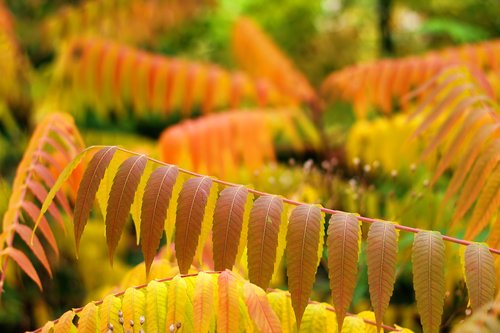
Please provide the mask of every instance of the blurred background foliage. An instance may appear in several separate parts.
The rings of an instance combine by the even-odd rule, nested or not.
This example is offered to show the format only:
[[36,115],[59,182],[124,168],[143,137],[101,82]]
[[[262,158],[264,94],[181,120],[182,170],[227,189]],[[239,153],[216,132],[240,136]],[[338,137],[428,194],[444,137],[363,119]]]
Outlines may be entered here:
[[[133,46],[164,55],[214,63],[229,69],[237,69],[231,50],[231,27],[240,14],[255,20],[293,61],[316,88],[331,71],[355,64],[385,57],[398,57],[461,44],[500,37],[500,2],[493,0],[279,0],[215,0],[197,9],[195,15],[169,26],[158,34],[134,42]],[[446,232],[448,228],[443,217],[451,215],[451,207],[439,207],[449,174],[443,178],[433,189],[429,188],[431,158],[422,163],[419,159],[422,148],[418,141],[408,148],[407,136],[416,127],[401,115],[363,120],[357,120],[350,104],[326,105],[321,121],[323,139],[321,149],[304,151],[297,155],[287,151],[277,151],[277,160],[250,173],[245,181],[260,190],[280,194],[289,198],[362,214],[370,217],[401,221],[406,225]],[[19,271],[11,270],[0,310],[0,331],[5,332],[35,328],[66,310],[138,281],[120,282],[126,273],[143,259],[134,241],[132,228],[126,240],[120,243],[119,258],[112,269],[107,265],[105,242],[100,221],[93,221],[83,238],[78,263],[74,257],[72,240],[59,234],[63,250],[53,281],[43,275],[44,291],[40,294],[34,284]],[[14,99],[3,98],[0,90],[0,217],[4,213],[16,167],[21,158],[33,126],[42,115],[43,108],[30,116],[33,106],[50,102],[51,75],[58,52],[44,36],[43,23],[50,17],[59,17],[65,13],[64,7],[81,5],[86,1],[40,0],[6,0],[5,5],[13,15],[19,56],[27,59],[17,75],[21,88]],[[123,145],[129,149],[159,156],[158,133],[151,134],[151,124],[157,122],[157,118],[139,121],[133,117],[104,121],[97,116],[98,112],[91,107],[86,117],[77,119],[86,144]],[[398,280],[388,317],[388,324],[395,322],[403,326],[419,330],[411,283],[410,251],[413,235],[401,235]],[[462,273],[458,267],[450,264],[447,273],[451,291],[446,303],[444,330],[449,330],[452,324],[462,318],[467,306],[463,283],[457,282]],[[353,305],[353,313],[369,309],[366,266],[362,257],[359,282]],[[314,299],[321,301],[330,300],[326,267],[319,267]],[[448,251],[449,262],[459,263],[458,250]],[[284,287],[284,277],[276,280],[277,286]],[[168,261],[168,250],[163,257]]]

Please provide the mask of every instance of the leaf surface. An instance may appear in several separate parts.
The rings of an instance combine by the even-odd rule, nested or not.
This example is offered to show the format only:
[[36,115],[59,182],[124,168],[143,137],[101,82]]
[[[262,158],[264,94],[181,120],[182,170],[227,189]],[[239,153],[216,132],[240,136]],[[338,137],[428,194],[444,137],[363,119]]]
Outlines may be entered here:
[[302,205],[295,208],[292,212],[289,221],[287,233],[287,248],[286,246],[288,266],[287,269],[288,283],[297,324],[300,328],[301,319],[310,297],[319,260],[318,253],[319,249],[322,245],[323,233],[323,223],[320,208],[313,205]]
[[218,282],[218,305],[217,328],[217,332],[226,333],[237,332],[238,328],[240,311],[239,308],[239,288],[237,280],[230,272],[226,270],[219,275]]
[[108,201],[106,216],[106,236],[111,265],[113,262],[114,252],[117,246],[130,211],[135,192],[140,181],[143,172],[146,165],[147,159],[144,155],[139,156],[132,156],[122,163],[115,176]]
[[[74,220],[74,234],[77,251],[80,243],[80,239],[86,224],[100,183],[108,166],[116,151],[116,147],[105,147],[95,153],[86,169],[81,181],[77,194],[73,216]],[[47,210],[49,206],[47,203]]]
[[132,287],[127,289],[122,299],[122,307],[124,324],[123,327],[126,331],[131,331],[137,333],[141,330],[141,317],[144,317],[145,311],[145,303],[146,299],[144,294],[142,291]]
[[245,301],[250,317],[254,322],[260,332],[282,332],[282,330],[280,322],[269,303],[266,297],[266,293],[262,289],[255,285],[248,282],[244,284],[244,295]]
[[269,285],[273,274],[276,261],[276,254],[278,246],[278,237],[280,229],[281,219],[281,215],[283,211],[283,206],[282,199],[277,196],[262,196],[256,199],[250,213],[248,232],[248,268],[249,280],[265,290]]
[[368,233],[366,254],[368,270],[368,279],[370,294],[370,299],[374,310],[378,331],[380,331],[384,314],[387,309],[393,292],[396,275],[396,266],[398,246],[398,236],[395,228],[393,224],[384,222],[376,222],[371,225]]
[[344,213],[337,213],[332,216],[329,223],[327,244],[328,250],[328,264],[333,303],[335,308],[338,322],[338,331],[341,332],[345,316],[352,299],[357,279],[358,271],[358,259],[361,235],[360,224],[356,216],[352,214]]
[[103,299],[103,303],[99,306],[100,308],[99,312],[100,320],[100,332],[106,332],[111,329],[119,329],[120,325],[118,315],[122,304],[121,299],[113,295],[108,295]]
[[213,219],[213,247],[214,269],[217,271],[222,271],[226,269],[232,269],[235,262],[241,235],[243,224],[243,217],[245,205],[248,194],[248,190],[243,186],[228,187],[221,192],[216,204]]
[[1,253],[7,255],[14,260],[21,269],[36,283],[38,287],[42,290],[41,282],[37,272],[33,265],[27,256],[23,252],[12,247],[6,247]]
[[201,271],[196,278],[193,303],[194,313],[193,323],[194,325],[194,332],[208,332],[210,327],[211,322],[214,316],[215,298],[215,282],[211,275]]
[[178,175],[178,169],[174,166],[165,166],[157,168],[153,171],[146,185],[142,201],[141,224],[141,242],[142,250],[146,267],[146,273],[149,274],[150,268],[159,245],[163,233],[164,225],[167,214],[167,210],[171,198],[174,185]]
[[168,288],[166,284],[152,280],[148,285],[146,289],[146,299],[145,318],[146,318],[145,325],[145,332],[161,332],[166,326],[167,296],[168,298]]
[[165,331],[171,331],[171,328],[174,327],[182,328],[185,324],[185,320],[187,297],[187,287],[186,283],[183,278],[178,275],[168,284],[168,297],[167,316],[166,325]]
[[95,332],[99,332],[100,325],[99,320],[99,309],[93,302],[89,302],[83,309],[79,314],[78,327],[78,332],[84,333]]
[[472,244],[467,246],[464,254],[465,270],[465,279],[469,293],[469,297],[472,309],[476,310],[493,300],[495,295],[496,279],[496,275],[494,262],[494,258],[485,245],[481,244]]
[[190,179],[185,182],[179,195],[177,210],[175,236],[175,248],[180,274],[186,274],[192,264],[201,230],[201,226],[205,213],[205,209],[212,184],[212,180],[208,177],[199,177]]
[[422,231],[415,235],[413,246],[413,252],[412,256],[413,268],[413,281],[418,311],[420,315],[424,333],[438,333],[440,329],[445,293],[444,267],[445,263],[445,247],[441,235],[437,232]]

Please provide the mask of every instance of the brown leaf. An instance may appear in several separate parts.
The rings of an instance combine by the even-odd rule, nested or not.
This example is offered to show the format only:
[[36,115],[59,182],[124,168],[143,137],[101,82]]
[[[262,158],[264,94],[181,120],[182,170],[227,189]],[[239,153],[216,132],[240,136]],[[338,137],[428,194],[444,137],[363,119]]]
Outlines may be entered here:
[[232,187],[232,186],[222,190],[216,204],[213,219],[213,247],[214,269],[219,272],[227,269],[231,270],[235,262],[241,235],[243,222],[243,216],[246,200],[248,195],[248,191],[244,186]]
[[99,185],[110,162],[113,156],[116,151],[116,147],[105,147],[97,152],[93,157],[85,171],[78,190],[74,213],[74,233],[77,251],[79,247],[80,239],[88,219]]
[[106,237],[108,244],[109,255],[111,264],[113,263],[113,256],[119,240],[123,231],[124,226],[127,220],[134,197],[135,192],[139,183],[147,162],[147,157],[143,155],[139,156],[133,156],[124,161],[120,166],[114,178],[108,202],[106,218]]
[[178,201],[176,221],[175,240],[175,248],[180,274],[187,274],[193,260],[197,246],[198,241],[201,231],[201,225],[205,213],[205,209],[212,182],[210,178],[205,176],[190,179],[185,182],[179,196]]
[[287,273],[290,293],[297,323],[300,328],[301,321],[302,317],[309,300],[311,293],[319,260],[318,249],[322,245],[323,233],[322,215],[319,207],[312,205],[302,205],[295,208],[290,215],[287,233]]
[[278,244],[278,237],[281,221],[281,215],[283,211],[283,203],[281,198],[277,196],[260,196],[254,203],[250,213],[248,235],[248,272],[250,281],[265,290],[269,285],[274,269]]
[[172,195],[172,191],[178,175],[178,170],[176,166],[165,166],[160,167],[153,171],[146,185],[142,202],[141,219],[141,242],[142,250],[146,267],[146,273],[148,274],[162,236],[169,203]]

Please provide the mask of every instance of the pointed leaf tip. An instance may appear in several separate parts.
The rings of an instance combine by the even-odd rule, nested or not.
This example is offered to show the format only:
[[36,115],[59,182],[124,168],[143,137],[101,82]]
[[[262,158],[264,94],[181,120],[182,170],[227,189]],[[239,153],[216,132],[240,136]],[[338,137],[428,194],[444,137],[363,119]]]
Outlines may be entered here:
[[108,166],[116,151],[117,147],[105,147],[95,153],[85,171],[78,189],[73,218],[74,218],[74,234],[77,252],[79,248],[80,239],[86,224],[100,183]]
[[205,209],[212,184],[212,180],[207,176],[188,179],[184,184],[179,195],[177,208],[175,236],[175,248],[180,274],[187,274],[193,260],[201,231],[201,225],[205,213]]
[[124,161],[120,166],[114,178],[108,201],[108,207],[106,215],[106,237],[108,246],[110,262],[113,263],[113,256],[124,228],[134,197],[135,192],[138,186],[147,162],[147,157],[142,156],[133,156]]
[[323,222],[320,208],[313,205],[302,205],[295,208],[290,215],[287,233],[287,245],[286,249],[288,264],[287,273],[292,302],[296,318],[297,324],[300,327],[302,317],[309,300],[311,293],[319,260],[318,254],[320,245],[322,246],[323,232]]
[[220,271],[227,269],[232,269],[235,262],[242,231],[244,210],[246,201],[248,194],[248,190],[243,186],[234,187],[232,186],[222,190],[216,204],[213,219],[213,247],[214,269]]
[[370,294],[370,298],[374,311],[378,331],[380,331],[384,314],[387,309],[393,292],[396,275],[396,266],[398,246],[397,240],[398,236],[394,224],[383,222],[376,222],[371,225],[368,233],[366,254],[367,258],[369,288]]
[[422,231],[415,235],[413,246],[412,260],[413,264],[413,281],[415,292],[417,308],[421,318],[421,322],[425,333],[436,333],[440,331],[441,319],[443,311],[445,292],[444,265],[445,255],[445,246],[441,234],[437,232]]
[[346,312],[351,303],[357,279],[358,269],[358,260],[361,232],[359,222],[355,215],[346,213],[335,213],[331,218],[329,223],[327,244],[328,252],[328,264],[333,303],[336,310],[336,314],[338,323],[338,331],[341,332]]
[[153,171],[146,185],[144,192],[144,196],[142,200],[141,219],[141,245],[146,267],[146,274],[148,275],[155,255],[160,243],[163,232],[165,221],[167,216],[167,212],[175,183],[178,175],[178,169],[174,166],[165,166],[157,168]]
[[248,261],[249,281],[261,287],[264,290],[269,286],[275,266],[280,228],[283,210],[283,203],[281,198],[277,196],[260,196],[254,203],[250,213],[248,232],[248,247],[247,251]]

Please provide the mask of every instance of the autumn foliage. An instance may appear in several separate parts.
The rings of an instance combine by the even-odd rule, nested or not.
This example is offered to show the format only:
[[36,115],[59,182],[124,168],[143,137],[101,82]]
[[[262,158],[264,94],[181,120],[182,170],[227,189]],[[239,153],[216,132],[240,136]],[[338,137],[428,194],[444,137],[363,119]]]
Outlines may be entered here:
[[[41,332],[291,332],[477,332],[498,330],[500,271],[500,125],[498,97],[500,43],[495,40],[457,46],[413,56],[377,60],[332,71],[318,88],[258,22],[238,7],[230,14],[216,11],[231,5],[210,1],[148,0],[93,0],[69,6],[54,5],[52,13],[36,20],[36,40],[44,46],[27,48],[16,36],[15,14],[0,0],[0,120],[0,164],[0,209],[0,289],[3,305],[14,307],[17,295],[30,295],[22,300],[34,321],[16,326]],[[211,30],[217,48],[224,37],[229,61],[211,59],[203,43],[186,46],[189,52],[171,51],[193,26]],[[61,288],[68,298],[80,290],[78,302],[61,303],[65,310],[50,307]]]

